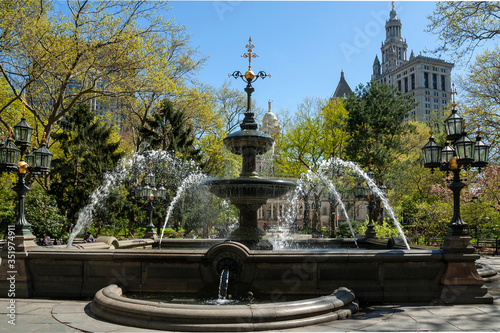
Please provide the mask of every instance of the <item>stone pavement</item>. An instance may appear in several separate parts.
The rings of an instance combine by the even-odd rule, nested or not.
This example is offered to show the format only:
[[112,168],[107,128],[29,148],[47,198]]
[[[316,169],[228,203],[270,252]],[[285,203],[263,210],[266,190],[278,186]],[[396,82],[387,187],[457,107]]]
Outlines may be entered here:
[[[286,330],[283,332],[378,332],[415,331],[467,331],[500,332],[500,281],[488,284],[489,291],[495,299],[492,305],[481,304],[448,306],[419,304],[415,305],[407,304],[400,305],[396,304],[388,305],[363,307],[358,314],[345,320],[335,321],[329,323]],[[8,323],[9,319],[8,314],[9,299],[0,298],[0,333],[7,332],[11,333],[50,332],[159,332],[159,331],[143,329],[114,324],[98,319],[90,313],[89,306],[90,300],[84,301],[36,299],[16,299],[16,307],[15,326]],[[500,256],[481,257],[480,262],[488,264],[500,270]]]

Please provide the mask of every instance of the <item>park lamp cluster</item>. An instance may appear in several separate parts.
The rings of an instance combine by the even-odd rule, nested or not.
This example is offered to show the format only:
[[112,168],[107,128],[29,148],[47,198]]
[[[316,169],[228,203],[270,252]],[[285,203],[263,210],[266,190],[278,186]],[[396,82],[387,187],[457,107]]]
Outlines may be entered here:
[[432,127],[431,128],[429,140],[426,145],[422,148],[424,160],[424,167],[430,168],[433,173],[434,168],[438,168],[442,171],[450,171],[463,168],[475,167],[480,169],[488,165],[489,150],[490,146],[485,144],[480,136],[479,129],[475,141],[469,138],[465,129],[465,121],[457,112],[454,100],[452,106],[453,106],[452,113],[444,122],[447,135],[446,142],[444,147],[439,146],[435,141],[433,136]]
[[137,199],[151,200],[158,199],[167,199],[167,191],[164,185],[163,179],[158,185],[158,187],[155,186],[156,182],[156,177],[152,171],[152,160],[150,162],[149,172],[145,176],[143,180],[143,184],[141,186],[141,181],[139,178],[137,181],[137,185],[134,190],[134,197]]
[[0,139],[0,172],[10,172],[22,174],[30,173],[35,174],[49,173],[53,154],[46,148],[46,143],[45,132],[39,148],[33,147],[32,151],[28,153],[28,149],[31,145],[32,127],[26,122],[26,118],[23,116],[20,122],[12,128],[9,129],[6,140]]
[[[34,146],[30,153],[28,149],[31,145],[31,140],[33,129],[26,121],[23,110],[23,115],[20,122],[13,127],[15,128],[9,128],[7,139],[3,140],[3,133],[0,142],[0,173],[4,172],[17,174],[18,180],[12,189],[18,194],[18,212],[17,219],[15,223],[15,231],[17,235],[29,238],[33,238],[32,234],[29,228],[31,225],[25,218],[24,206],[25,196],[30,190],[25,179],[27,174],[38,175],[49,173],[53,154],[46,148],[46,140],[45,133],[38,149]],[[28,180],[29,185],[34,178]]]
[[162,200],[162,201],[167,199],[167,190],[165,187],[163,179],[156,187],[156,178],[152,170],[152,162],[150,159],[149,164],[149,172],[145,175],[141,186],[141,180],[137,178],[137,185],[133,191],[135,199],[140,200],[147,200],[148,202],[149,222],[147,226],[144,238],[152,237],[156,235],[155,227],[153,223],[153,219],[154,201],[157,200]]
[[460,170],[472,167],[480,169],[488,165],[489,150],[490,146],[485,144],[481,139],[479,130],[475,141],[469,138],[465,129],[465,121],[457,112],[454,98],[455,90],[453,89],[452,94],[453,98],[452,107],[452,114],[444,121],[446,133],[447,133],[445,146],[441,147],[435,142],[431,126],[430,137],[428,143],[422,148],[424,160],[424,167],[430,168],[432,173],[434,168],[439,168],[441,171],[452,172],[453,176],[452,182],[447,186],[453,193],[454,212],[452,220],[448,224],[449,227],[448,236],[462,236],[467,234],[465,230],[467,225],[462,219],[460,215],[460,192],[466,185],[460,181]]

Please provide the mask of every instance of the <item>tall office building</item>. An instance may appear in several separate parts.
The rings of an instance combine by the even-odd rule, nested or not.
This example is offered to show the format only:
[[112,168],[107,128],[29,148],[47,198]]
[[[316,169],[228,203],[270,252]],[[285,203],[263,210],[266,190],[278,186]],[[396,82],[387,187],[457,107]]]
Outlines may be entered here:
[[440,59],[419,55],[415,56],[412,50],[408,60],[407,55],[407,42],[401,36],[402,26],[401,22],[393,8],[390,13],[390,17],[385,26],[386,32],[386,38],[381,47],[381,62],[376,54],[373,66],[373,73],[370,79],[395,87],[411,100],[419,104],[410,112],[407,119],[420,121],[431,126],[433,112],[441,117],[444,110],[451,101],[451,74],[454,64]]

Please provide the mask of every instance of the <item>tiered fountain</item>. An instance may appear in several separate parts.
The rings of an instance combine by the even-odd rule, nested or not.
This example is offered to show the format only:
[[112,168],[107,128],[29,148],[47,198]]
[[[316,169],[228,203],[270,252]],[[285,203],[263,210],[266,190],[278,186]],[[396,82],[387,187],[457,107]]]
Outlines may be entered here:
[[237,70],[229,76],[240,78],[247,83],[245,90],[247,94],[247,108],[244,119],[240,126],[241,130],[232,133],[224,139],[224,144],[231,152],[242,156],[242,170],[238,179],[211,180],[206,182],[211,192],[221,198],[228,200],[239,209],[239,228],[231,233],[230,239],[242,243],[251,249],[272,249],[271,243],[263,238],[264,232],[257,227],[257,211],[268,199],[280,197],[297,187],[294,182],[283,180],[261,179],[256,171],[256,156],[264,154],[272,147],[274,140],[271,136],[257,130],[258,126],[254,118],[251,103],[251,95],[255,89],[251,85],[259,78],[263,79],[269,75],[262,71],[255,74],[251,68],[251,59],[258,56],[252,51],[254,47],[250,38],[247,46],[248,52],[242,56],[249,59],[248,71],[244,74]]

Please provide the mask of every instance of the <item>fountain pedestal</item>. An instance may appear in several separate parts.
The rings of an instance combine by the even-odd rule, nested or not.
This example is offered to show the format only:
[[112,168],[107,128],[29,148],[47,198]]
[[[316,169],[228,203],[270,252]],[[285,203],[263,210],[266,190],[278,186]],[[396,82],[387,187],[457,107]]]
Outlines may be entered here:
[[259,78],[271,76],[262,71],[256,74],[251,69],[251,58],[257,56],[252,52],[253,46],[250,40],[247,46],[249,53],[242,55],[249,59],[249,67],[245,75],[237,71],[231,75],[235,78],[241,78],[247,84],[244,90],[247,94],[247,108],[240,126],[241,130],[232,133],[223,140],[225,147],[234,154],[242,156],[242,170],[239,178],[223,180],[212,180],[206,182],[211,192],[221,198],[228,200],[239,209],[239,228],[231,233],[229,239],[243,244],[252,249],[272,249],[270,242],[264,239],[265,232],[257,226],[257,210],[266,203],[268,199],[280,197],[296,187],[295,183],[283,180],[261,179],[256,170],[256,156],[261,155],[270,150],[274,143],[274,138],[258,130],[258,125],[255,120],[251,104],[251,96],[255,89],[250,85]]

